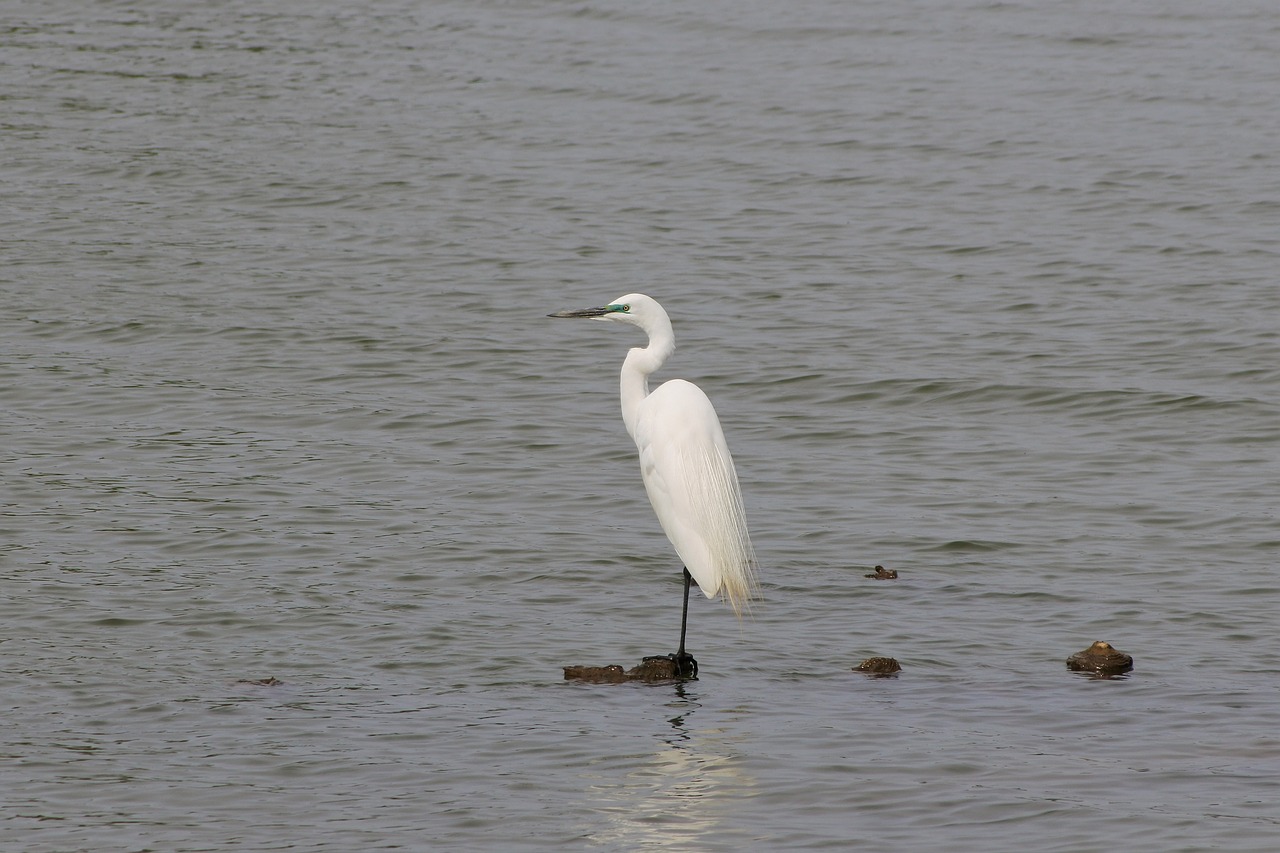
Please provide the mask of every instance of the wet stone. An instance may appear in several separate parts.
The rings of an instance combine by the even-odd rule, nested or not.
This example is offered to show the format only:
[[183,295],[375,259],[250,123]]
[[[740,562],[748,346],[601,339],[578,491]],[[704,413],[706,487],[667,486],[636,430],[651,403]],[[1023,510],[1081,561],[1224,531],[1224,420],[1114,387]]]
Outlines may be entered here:
[[626,673],[620,665],[610,665],[606,666],[564,666],[564,680],[576,680],[591,683],[619,683],[629,680]]
[[880,677],[893,676],[901,671],[901,667],[896,659],[889,657],[870,657],[855,667],[854,671],[860,672],[873,677]]
[[1067,668],[1073,671],[1090,672],[1105,676],[1123,674],[1133,669],[1133,661],[1131,656],[1115,648],[1106,641],[1096,641],[1089,648],[1072,655],[1066,660]]
[[665,682],[680,680],[675,659],[663,656],[647,658],[638,665],[628,670],[619,665],[595,666],[567,666],[563,668],[565,680],[580,681],[587,683],[620,683],[636,681],[647,683]]

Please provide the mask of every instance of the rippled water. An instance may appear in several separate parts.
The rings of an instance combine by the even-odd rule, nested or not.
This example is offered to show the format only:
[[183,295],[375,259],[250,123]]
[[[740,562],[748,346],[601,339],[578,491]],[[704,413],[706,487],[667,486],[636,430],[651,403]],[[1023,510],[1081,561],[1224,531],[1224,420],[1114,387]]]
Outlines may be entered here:
[[[11,8],[0,31],[0,144],[3,150],[0,598],[0,847],[24,851],[485,849],[1271,851],[1280,828],[1276,493],[1280,484],[1280,170],[1280,18],[1271,2],[1075,3],[724,3],[53,3]],[[697,380],[717,402],[742,478],[766,589],[750,620],[697,597],[689,634],[703,677],[681,686],[585,686],[559,680],[566,663],[624,663],[675,646],[680,572],[648,507],[616,405],[616,375],[632,331],[544,319],[550,310],[599,304],[635,289],[659,297],[673,316],[680,348],[664,375]],[[1131,678],[1095,681],[1066,672],[1064,658],[1101,638],[1135,656]],[[873,653],[901,660],[900,677],[868,681],[849,669]],[[897,582],[866,580],[876,562],[900,570]]]

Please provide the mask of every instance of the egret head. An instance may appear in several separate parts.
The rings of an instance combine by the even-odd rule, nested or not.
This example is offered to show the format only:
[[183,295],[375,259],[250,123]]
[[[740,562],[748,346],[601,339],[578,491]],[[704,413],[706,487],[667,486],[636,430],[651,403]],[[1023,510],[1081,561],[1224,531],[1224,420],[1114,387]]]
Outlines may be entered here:
[[587,318],[622,322],[648,329],[663,321],[670,324],[665,311],[654,299],[645,295],[633,293],[623,296],[604,306],[592,308],[560,311],[547,315],[556,318]]

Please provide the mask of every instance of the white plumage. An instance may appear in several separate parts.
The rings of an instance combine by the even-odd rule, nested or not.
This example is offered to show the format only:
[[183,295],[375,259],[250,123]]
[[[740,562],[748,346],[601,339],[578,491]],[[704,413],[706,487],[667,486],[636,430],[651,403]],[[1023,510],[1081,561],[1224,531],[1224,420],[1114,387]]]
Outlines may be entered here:
[[714,408],[702,389],[684,380],[670,380],[641,400],[632,436],[639,451],[642,477],[651,503],[663,529],[684,564],[708,599],[722,592],[728,604],[740,613],[754,593],[754,557],[749,537],[736,472]]
[[674,351],[674,338],[669,318],[658,302],[643,294],[628,294],[601,308],[557,312],[553,317],[587,317],[637,326],[649,336],[648,346],[629,350],[621,371],[621,401],[624,424],[638,447],[643,482],[658,520],[688,571],[708,598],[720,595],[739,615],[757,593],[754,555],[747,528],[738,479],[718,417],[708,397],[695,385],[683,380],[670,380],[649,392],[648,379]]

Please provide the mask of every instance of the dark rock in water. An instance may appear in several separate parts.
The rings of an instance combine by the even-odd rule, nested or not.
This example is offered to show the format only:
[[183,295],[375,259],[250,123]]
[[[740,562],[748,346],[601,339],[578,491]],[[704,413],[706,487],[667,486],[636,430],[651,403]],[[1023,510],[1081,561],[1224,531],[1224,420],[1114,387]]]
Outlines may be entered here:
[[674,680],[680,677],[676,661],[672,658],[664,657],[647,657],[637,666],[627,671],[629,679],[649,682]]
[[264,679],[241,679],[237,680],[236,684],[245,684],[257,686],[280,686],[285,683],[273,677],[269,677]]
[[564,680],[578,680],[590,683],[617,683],[629,680],[626,673],[620,665],[610,665],[606,666],[564,666]]
[[[688,652],[677,652],[672,654],[656,656],[646,656],[639,667],[633,669],[632,672],[646,673],[650,672],[661,673],[672,672],[671,678],[689,680],[698,678],[698,662]],[[652,667],[646,668],[652,662]]]
[[898,571],[886,569],[881,565],[875,565],[875,572],[864,575],[867,578],[881,580],[898,579]]
[[889,657],[873,657],[865,660],[852,669],[874,677],[883,677],[895,675],[901,671],[901,667],[896,659]]
[[1069,657],[1066,662],[1068,670],[1090,672],[1106,676],[1122,674],[1133,669],[1132,657],[1103,641],[1096,641],[1088,648]]
[[637,681],[650,683],[680,680],[676,662],[672,657],[663,656],[646,658],[637,666],[625,671],[620,665],[596,666],[567,666],[563,668],[565,680],[572,680],[590,683],[619,683]]

